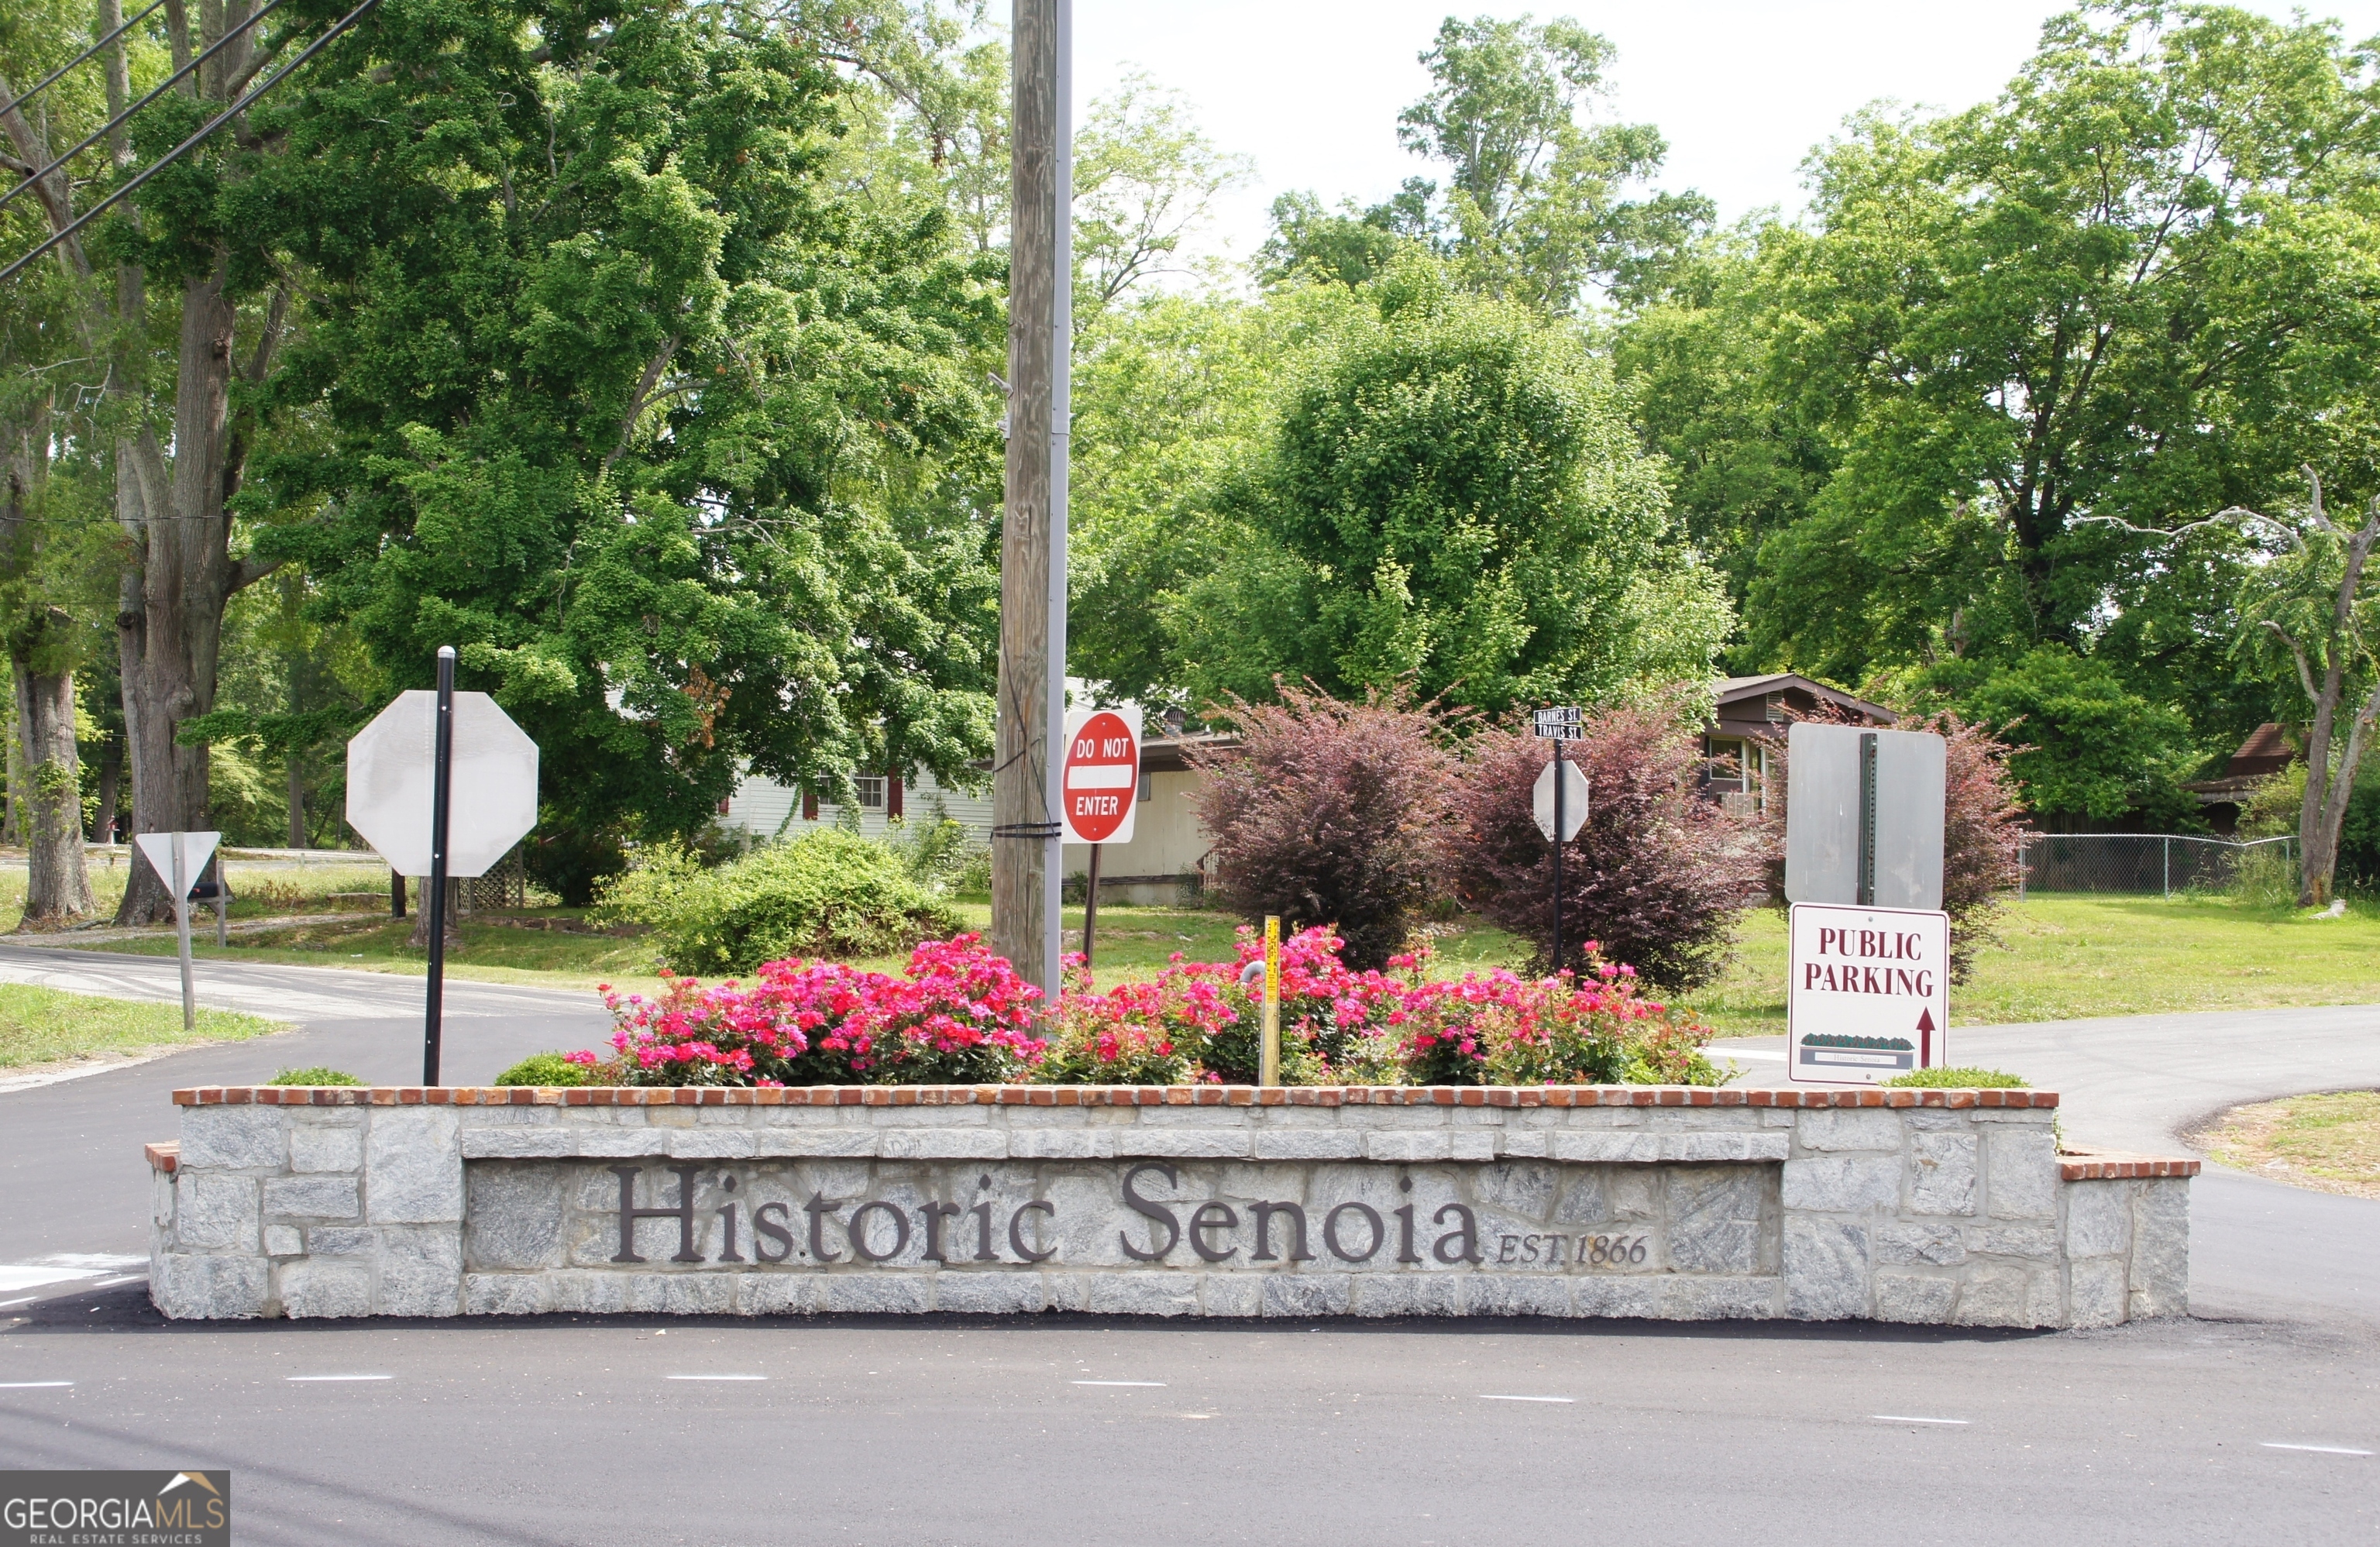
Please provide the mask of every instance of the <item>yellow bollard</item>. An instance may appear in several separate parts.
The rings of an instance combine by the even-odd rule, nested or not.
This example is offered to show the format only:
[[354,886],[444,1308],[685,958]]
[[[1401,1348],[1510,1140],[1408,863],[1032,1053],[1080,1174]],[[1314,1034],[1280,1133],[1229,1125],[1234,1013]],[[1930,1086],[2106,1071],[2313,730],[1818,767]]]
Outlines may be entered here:
[[1268,915],[1265,921],[1266,949],[1259,1070],[1259,1085],[1280,1085],[1280,917]]

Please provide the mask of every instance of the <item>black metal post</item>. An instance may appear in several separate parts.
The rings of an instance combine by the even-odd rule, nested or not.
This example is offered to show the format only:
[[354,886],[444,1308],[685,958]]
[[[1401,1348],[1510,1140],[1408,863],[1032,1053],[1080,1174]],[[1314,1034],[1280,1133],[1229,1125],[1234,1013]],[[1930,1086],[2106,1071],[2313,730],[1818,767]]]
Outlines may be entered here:
[[1856,900],[1860,906],[1876,906],[1876,846],[1877,817],[1877,735],[1873,731],[1862,733],[1860,743],[1860,814],[1858,835]]
[[1087,881],[1083,944],[1084,967],[1087,973],[1091,967],[1100,877],[1102,844],[1093,843],[1091,847]]
[[453,704],[455,650],[450,645],[438,650],[433,765],[430,894],[427,900],[429,948],[423,1083],[427,1086],[439,1085],[443,1002],[443,984],[453,741]]
[[1562,909],[1563,900],[1563,874],[1562,856],[1566,822],[1564,740],[1558,737],[1553,742],[1553,800],[1554,820],[1552,962],[1554,972],[1558,974],[1563,966]]

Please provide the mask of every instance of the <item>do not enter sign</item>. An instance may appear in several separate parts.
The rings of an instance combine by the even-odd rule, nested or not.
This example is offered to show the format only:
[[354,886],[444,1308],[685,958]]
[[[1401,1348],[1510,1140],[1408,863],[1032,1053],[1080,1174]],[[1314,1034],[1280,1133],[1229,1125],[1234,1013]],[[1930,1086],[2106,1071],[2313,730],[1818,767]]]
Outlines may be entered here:
[[1140,709],[1134,707],[1112,710],[1075,710],[1066,719],[1066,748],[1062,781],[1063,820],[1067,840],[1084,843],[1128,842],[1133,836],[1139,774]]

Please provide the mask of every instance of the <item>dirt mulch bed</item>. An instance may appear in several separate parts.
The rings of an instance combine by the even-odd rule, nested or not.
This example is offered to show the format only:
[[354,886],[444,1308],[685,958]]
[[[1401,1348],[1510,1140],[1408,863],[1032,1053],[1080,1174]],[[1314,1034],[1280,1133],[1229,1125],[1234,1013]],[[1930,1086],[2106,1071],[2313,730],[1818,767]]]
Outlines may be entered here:
[[2230,1108],[2189,1134],[2191,1141],[2219,1164],[2304,1188],[2380,1200],[2380,1091],[2345,1091],[2304,1095]]

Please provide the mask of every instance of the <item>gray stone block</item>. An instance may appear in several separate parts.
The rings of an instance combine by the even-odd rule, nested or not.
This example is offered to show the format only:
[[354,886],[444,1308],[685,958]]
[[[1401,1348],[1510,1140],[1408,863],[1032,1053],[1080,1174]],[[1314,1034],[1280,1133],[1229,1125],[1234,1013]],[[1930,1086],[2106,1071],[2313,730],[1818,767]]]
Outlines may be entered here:
[[1878,1263],[1954,1265],[1965,1261],[1968,1252],[1959,1227],[1945,1224],[1912,1223],[1888,1221],[1876,1227],[1873,1235],[1875,1259]]
[[166,1253],[152,1262],[152,1299],[162,1313],[172,1319],[251,1319],[264,1314],[268,1302],[271,1263],[261,1256]]
[[1368,1317],[1404,1316],[1411,1315],[1449,1316],[1460,1313],[1462,1275],[1452,1273],[1349,1274],[1351,1314]]
[[1652,1130],[1556,1133],[1552,1142],[1552,1158],[1566,1162],[1598,1164],[1779,1162],[1786,1160],[1791,1141],[1784,1133],[1742,1130],[1700,1132]]
[[2070,1260],[2129,1255],[2131,1243],[2132,1186],[2123,1180],[2089,1180],[2064,1184],[2062,1190],[2066,1206],[2066,1251]]
[[[722,1315],[733,1312],[738,1274],[715,1272],[636,1274],[629,1283],[628,1308],[635,1311],[671,1315]],[[913,1285],[922,1308],[923,1286],[912,1280]]]
[[818,1309],[820,1276],[814,1273],[750,1273],[738,1275],[735,1298],[735,1311],[744,1315],[792,1315],[815,1313]]
[[262,1186],[263,1209],[267,1215],[326,1220],[355,1220],[361,1213],[358,1178],[352,1175],[318,1175],[264,1178]]
[[917,1130],[879,1130],[877,1154],[882,1159],[1005,1159],[1009,1155],[1008,1133],[1001,1130],[937,1128]]
[[1875,1317],[1885,1322],[1937,1324],[1949,1321],[1961,1287],[1956,1277],[1880,1269],[1875,1275]]
[[315,1257],[370,1256],[378,1253],[380,1239],[379,1231],[364,1228],[316,1227],[305,1231],[308,1253]]
[[881,1274],[852,1272],[823,1275],[822,1310],[834,1313],[922,1313],[932,1308],[930,1275]]
[[1911,1211],[1923,1215],[1966,1215],[1975,1213],[1977,1142],[1972,1133],[1920,1132],[1912,1135],[1909,1152]]
[[1257,1133],[1253,1136],[1252,1157],[1259,1161],[1348,1160],[1362,1157],[1366,1136],[1362,1131],[1341,1129],[1305,1130]]
[[1199,1275],[1149,1271],[1093,1274],[1090,1277],[1087,1309],[1094,1313],[1174,1316],[1195,1314],[1197,1307]]
[[1729,1320],[1774,1318],[1779,1314],[1783,1296],[1780,1279],[1768,1276],[1746,1277],[1709,1277],[1674,1276],[1660,1280],[1659,1315],[1682,1320]]
[[1763,1206],[1770,1172],[1747,1166],[1707,1170],[1680,1170],[1670,1173],[1666,1190],[1668,1218],[1668,1264],[1678,1271],[1738,1275],[1755,1274],[1760,1267]]
[[1461,1275],[1463,1312],[1472,1315],[1568,1317],[1572,1312],[1572,1298],[1571,1280],[1559,1274],[1526,1275],[1523,1274],[1475,1273]]
[[1965,1325],[2027,1327],[2056,1325],[2059,1318],[2057,1269],[2048,1267],[2030,1269],[2013,1263],[1970,1263],[1965,1272],[1953,1321]]
[[1780,1195],[1784,1210],[1817,1213],[1853,1213],[1877,1209],[1897,1209],[1900,1202],[1902,1164],[1898,1154],[1862,1154],[1796,1158],[1783,1165]]
[[304,1233],[297,1227],[282,1225],[266,1226],[262,1231],[264,1254],[273,1257],[293,1257],[305,1255]]
[[214,1106],[183,1107],[180,1125],[179,1167],[182,1171],[279,1170],[285,1166],[287,1154],[286,1120],[279,1107],[249,1106]]
[[1453,1132],[1440,1126],[1433,1130],[1374,1131],[1364,1135],[1365,1155],[1372,1160],[1411,1163],[1440,1162],[1453,1158]]
[[1987,1212],[1994,1218],[2045,1218],[2055,1215],[2060,1180],[2053,1134],[2044,1128],[2007,1127],[1989,1132],[1987,1147]]
[[377,1109],[367,1131],[365,1170],[368,1219],[376,1224],[452,1223],[461,1220],[463,1206],[463,1169],[455,1113],[445,1108]]
[[1269,1318],[1303,1318],[1346,1315],[1350,1307],[1350,1275],[1335,1273],[1271,1273],[1261,1275],[1262,1288],[1259,1314]]
[[1498,1155],[1517,1158],[1544,1158],[1549,1156],[1552,1135],[1544,1130],[1518,1130],[1507,1129],[1495,1140]]
[[582,1157],[625,1159],[665,1155],[670,1133],[643,1127],[615,1127],[595,1126],[580,1130],[577,1134],[573,1154]]
[[698,1127],[691,1130],[671,1132],[667,1139],[666,1153],[674,1159],[742,1159],[753,1156],[756,1146],[754,1135],[748,1130],[709,1127]]
[[754,1154],[758,1157],[822,1157],[853,1158],[875,1155],[878,1137],[874,1129],[863,1128],[763,1130],[753,1134]]
[[552,1308],[552,1279],[544,1274],[465,1274],[462,1286],[463,1310],[467,1315],[531,1315],[548,1313]]
[[464,1159],[565,1157],[577,1154],[578,1131],[573,1129],[480,1128],[464,1128],[459,1136],[460,1152]]
[[565,1256],[565,1178],[563,1166],[533,1163],[476,1163],[467,1168],[467,1211],[463,1237],[464,1261],[473,1270],[528,1270],[562,1266]]
[[846,1109],[846,1113],[865,1113],[864,1120],[874,1127],[911,1129],[923,1128],[990,1127],[992,1107],[974,1106],[869,1106]]
[[1572,1313],[1583,1317],[1657,1319],[1670,1315],[1665,1301],[1665,1276],[1649,1275],[1624,1276],[1614,1275],[1589,1275],[1572,1281]]
[[939,1311],[994,1314],[1039,1312],[1048,1307],[1048,1291],[1039,1274],[1028,1271],[986,1272],[943,1270],[932,1275],[933,1308]]
[[2069,1326],[2079,1328],[2107,1327],[2124,1323],[2129,1312],[2125,1262],[2122,1258],[2103,1257],[2070,1263],[2068,1274]]
[[1103,1159],[1114,1156],[1114,1131],[1107,1129],[1065,1130],[1018,1128],[1008,1130],[1008,1154],[1013,1159]]
[[180,1249],[253,1254],[260,1251],[258,1182],[251,1177],[199,1173],[186,1169],[176,1173],[174,1241]]
[[[1864,1225],[1789,1215],[1783,1221],[1783,1275],[1787,1288],[1786,1315],[1796,1319],[1827,1320],[1862,1317],[1870,1314],[1868,1233]],[[1897,1169],[1897,1162],[1887,1158],[1880,1163]],[[1793,1166],[1809,1162],[1788,1164],[1788,1188]]]
[[556,1312],[601,1314],[619,1313],[628,1310],[629,1276],[619,1273],[581,1270],[551,1270],[541,1275],[549,1287],[550,1309]]
[[1251,1273],[1209,1273],[1201,1275],[1200,1298],[1201,1313],[1206,1316],[1254,1318],[1261,1314],[1264,1275]]
[[384,1230],[379,1262],[379,1313],[407,1316],[449,1316],[460,1311],[461,1257],[457,1232],[448,1227]]
[[1135,1127],[1114,1131],[1114,1153],[1118,1157],[1150,1158],[1246,1158],[1250,1153],[1251,1134],[1245,1130],[1189,1130],[1145,1129]]
[[298,1262],[284,1267],[279,1274],[278,1292],[285,1315],[293,1318],[351,1318],[368,1316],[372,1312],[371,1276],[369,1267],[359,1262]]
[[1802,1110],[1794,1128],[1795,1142],[1802,1152],[1899,1151],[1904,1146],[1903,1126],[1899,1112],[1889,1109],[1817,1108]]
[[2130,1316],[2142,1319],[2189,1314],[2189,1184],[2184,1178],[2151,1178],[2136,1183],[2130,1277]]
[[1973,1248],[1987,1254],[2045,1260],[2054,1259],[2060,1253],[2057,1232],[2047,1227],[1995,1225],[1981,1230],[1979,1243]]
[[361,1169],[364,1141],[360,1125],[329,1128],[300,1123],[287,1132],[291,1170],[301,1173],[322,1172],[352,1172]]

